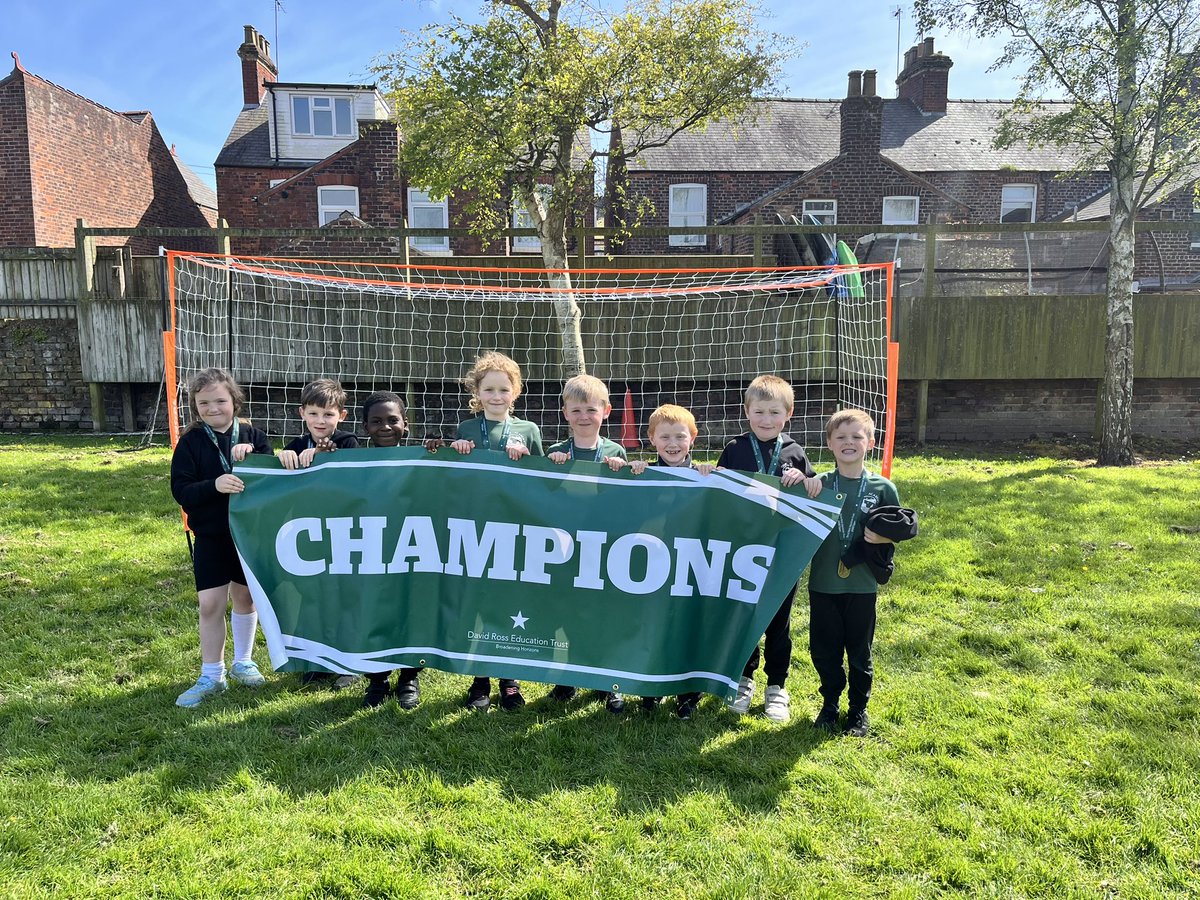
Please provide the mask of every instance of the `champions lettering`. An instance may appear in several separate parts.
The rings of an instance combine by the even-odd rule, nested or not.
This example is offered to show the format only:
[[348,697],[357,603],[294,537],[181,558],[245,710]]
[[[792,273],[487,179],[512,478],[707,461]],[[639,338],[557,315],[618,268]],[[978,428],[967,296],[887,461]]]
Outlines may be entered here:
[[571,577],[574,588],[617,591],[637,595],[656,593],[670,583],[669,594],[674,597],[720,597],[751,604],[758,603],[776,549],[759,543],[735,546],[726,541],[678,537],[669,545],[657,536],[641,533],[622,534],[611,540],[608,532],[582,530],[572,533],[553,527],[448,518],[440,536],[431,516],[405,516],[394,539],[388,539],[389,517],[365,516],[361,517],[303,517],[287,521],[276,534],[275,551],[280,567],[294,576],[430,573],[478,579],[550,584],[554,573]]

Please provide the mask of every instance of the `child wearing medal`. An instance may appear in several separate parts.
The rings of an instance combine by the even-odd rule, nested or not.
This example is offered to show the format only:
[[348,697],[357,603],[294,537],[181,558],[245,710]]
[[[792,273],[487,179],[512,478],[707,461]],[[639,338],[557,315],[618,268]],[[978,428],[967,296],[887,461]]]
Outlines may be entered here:
[[[717,463],[719,468],[778,476],[785,487],[794,486],[815,473],[803,448],[783,431],[794,410],[794,391],[785,380],[775,375],[762,375],[752,381],[745,392],[745,411],[751,429],[726,444]],[[767,683],[764,699],[764,714],[774,722],[787,722],[790,717],[790,699],[785,684],[791,662],[792,646],[790,619],[796,587],[794,585],[765,631],[762,655]],[[754,675],[759,665],[760,651],[757,643],[744,668],[735,699],[728,703],[729,708],[740,714],[748,712],[755,689]]]
[[247,687],[258,687],[266,683],[251,657],[258,616],[233,541],[228,521],[229,495],[244,491],[245,483],[232,472],[233,463],[242,461],[250,453],[273,454],[266,433],[237,419],[244,404],[244,392],[224,369],[210,368],[199,371],[189,384],[189,404],[195,420],[178,442],[171,462],[171,491],[186,514],[188,528],[194,533],[193,568],[199,608],[199,630],[202,665],[198,680],[177,698],[176,705],[191,708],[228,688],[224,658],[226,633],[225,610],[232,603],[231,625],[234,647],[233,662],[228,674],[231,679]]
[[[458,426],[456,438],[449,446],[459,453],[467,454],[476,449],[504,452],[515,461],[526,455],[544,456],[540,430],[535,423],[522,420],[513,415],[513,407],[521,393],[523,382],[519,367],[510,357],[495,351],[487,351],[477,358],[472,368],[462,380],[470,395],[469,408],[475,415]],[[469,689],[465,704],[469,709],[486,710],[490,704],[490,678],[477,676]],[[513,710],[525,705],[518,680],[499,679],[501,708]],[[432,450],[436,442],[426,444]]]
[[[898,492],[890,480],[865,469],[865,456],[875,445],[873,418],[863,410],[845,409],[832,415],[826,425],[827,446],[835,457],[836,469],[814,478],[804,478],[808,496],[816,498],[824,488],[832,488],[842,510],[837,525],[819,547],[809,568],[810,625],[809,634],[810,657],[819,677],[823,704],[813,724],[829,732],[838,729],[840,693],[848,686],[848,711],[844,733],[856,737],[865,737],[869,730],[867,708],[873,680],[872,645],[875,630],[878,581],[866,563],[847,568],[841,558],[859,538],[871,545],[893,542],[865,527],[867,517],[875,507],[899,505]],[[843,668],[844,657],[849,671]]]
[[[583,460],[606,464],[614,471],[619,471],[627,461],[627,452],[618,444],[599,435],[600,428],[611,412],[611,406],[608,389],[601,380],[589,375],[579,375],[567,380],[562,391],[563,415],[570,429],[570,437],[549,447],[546,457],[559,466],[573,460]],[[619,714],[626,708],[622,694],[614,691],[604,692],[605,707],[610,713]],[[569,702],[577,695],[577,688],[567,685],[555,685],[550,694],[551,699],[561,703]]]

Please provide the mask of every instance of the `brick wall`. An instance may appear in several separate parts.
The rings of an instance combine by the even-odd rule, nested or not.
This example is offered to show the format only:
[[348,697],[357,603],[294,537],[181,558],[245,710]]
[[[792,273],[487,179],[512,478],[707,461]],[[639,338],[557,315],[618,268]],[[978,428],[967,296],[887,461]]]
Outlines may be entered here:
[[[930,382],[928,391],[926,439],[931,442],[1025,440],[1034,437],[1074,436],[1090,439],[1096,424],[1097,381],[1092,379],[1066,379],[1029,381],[952,381]],[[1200,379],[1135,379],[1134,386],[1133,432],[1137,437],[1176,440],[1200,439]],[[917,381],[902,381],[899,386],[897,410],[898,436],[909,440],[916,438],[916,413]]]
[[[5,360],[0,370],[0,395],[9,399],[0,410],[0,431],[23,431],[91,430],[93,425],[88,387],[82,377],[77,324],[74,319],[0,319],[0,359]],[[158,400],[159,384],[131,385],[137,430],[147,429]],[[105,385],[104,396],[108,430],[117,431],[123,426],[122,399],[119,385]],[[158,415],[158,429],[166,428],[165,399]]]
[[[75,220],[82,217],[93,227],[209,227],[209,223],[192,200],[184,180],[150,114],[121,115],[21,70],[9,77],[3,89],[9,116],[19,111],[12,92],[23,95],[28,144],[28,182],[33,204],[33,234],[0,232],[0,246],[73,247]],[[104,244],[128,244],[137,252],[154,252],[161,239],[101,239]],[[176,241],[171,245],[190,249],[191,241]],[[2,158],[7,169],[7,154]]]
[[0,246],[33,246],[35,242],[32,184],[30,166],[25,96],[22,79],[15,73],[0,82],[0,197],[4,198],[0,206]]

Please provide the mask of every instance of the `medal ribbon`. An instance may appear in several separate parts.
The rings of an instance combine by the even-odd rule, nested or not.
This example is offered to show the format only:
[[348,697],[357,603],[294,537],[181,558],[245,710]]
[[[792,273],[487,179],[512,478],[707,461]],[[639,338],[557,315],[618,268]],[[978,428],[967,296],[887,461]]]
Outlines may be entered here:
[[[858,490],[854,499],[854,507],[848,522],[845,515],[840,516],[837,522],[840,542],[844,553],[849,547],[855,535],[861,514],[861,501],[866,479],[865,470],[858,481]],[[835,491],[841,493],[839,475],[835,474],[833,486]]]
[[757,471],[762,474],[777,475],[780,467],[780,452],[783,445],[783,438],[782,434],[777,436],[771,465],[769,471],[764,461],[757,437],[751,434],[751,442],[756,461]]
[[[481,413],[480,422],[482,437],[482,449],[490,449],[488,420]],[[511,417],[506,416],[500,440],[498,449],[503,450],[506,446],[511,427]]]
[[[603,456],[602,445],[598,442],[595,451],[594,462],[603,462]],[[569,459],[574,460],[576,447],[574,439],[572,436],[568,450]]]
[[223,469],[225,473],[232,473],[232,448],[237,444],[239,435],[240,425],[239,420],[235,417],[233,421],[232,428],[230,435],[230,459],[227,460],[221,449],[215,433],[207,423],[203,423],[203,427],[210,440],[216,449]]

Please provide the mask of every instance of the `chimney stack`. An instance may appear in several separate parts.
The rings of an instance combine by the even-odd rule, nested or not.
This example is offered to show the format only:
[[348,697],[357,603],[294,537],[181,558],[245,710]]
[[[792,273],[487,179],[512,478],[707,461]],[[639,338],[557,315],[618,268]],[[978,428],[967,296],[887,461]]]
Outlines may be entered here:
[[897,78],[897,97],[912,101],[924,114],[946,113],[948,92],[948,72],[954,63],[950,58],[934,50],[934,38],[930,37],[906,51],[904,59],[905,66]]
[[864,157],[876,156],[880,152],[883,102],[876,94],[877,70],[854,70],[849,73],[847,96],[841,103],[840,114],[840,154]]
[[264,83],[273,83],[277,80],[278,70],[269,53],[269,42],[250,25],[245,25],[244,29],[245,41],[236,51],[242,62],[243,99],[246,106],[258,106],[265,92]]

